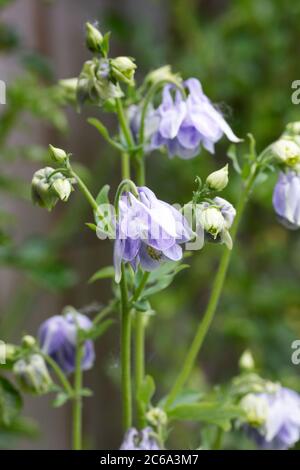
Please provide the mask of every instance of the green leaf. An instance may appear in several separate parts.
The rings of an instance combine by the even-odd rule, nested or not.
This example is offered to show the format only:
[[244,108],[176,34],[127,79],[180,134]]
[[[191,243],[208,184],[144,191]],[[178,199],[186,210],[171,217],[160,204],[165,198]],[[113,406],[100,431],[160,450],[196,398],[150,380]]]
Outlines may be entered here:
[[70,398],[68,394],[64,392],[60,392],[60,394],[59,392],[54,400],[53,399],[52,406],[54,407],[58,407],[56,408],[63,406]]
[[[199,392],[200,391],[189,390],[185,390],[178,395],[174,401],[172,407],[174,407],[178,405],[187,404],[198,402],[203,397],[203,393]],[[159,407],[164,407],[168,396],[165,396],[159,403]]]
[[83,397],[89,397],[93,396],[93,391],[91,389],[87,388],[84,388],[80,390],[80,395]]
[[238,174],[241,174],[242,172],[241,168],[238,161],[237,154],[237,150],[236,145],[231,144],[227,152],[227,155],[229,159],[231,159],[233,166],[233,167]]
[[194,403],[178,405],[167,411],[168,417],[171,419],[187,421],[198,421],[216,425],[220,427],[225,431],[229,431],[231,427],[231,421],[236,418],[244,416],[242,410],[237,406],[230,404],[218,402],[202,402],[198,403]]
[[92,283],[98,280],[110,278],[114,278],[114,267],[112,266],[108,266],[103,268],[102,268],[95,273],[93,275],[89,280],[89,281],[87,282]]
[[156,270],[151,272],[150,276],[143,293],[143,297],[147,298],[148,297],[167,288],[172,282],[176,274],[190,266],[186,264],[177,264],[170,262],[172,263],[165,263]]
[[0,424],[6,425],[10,425],[19,414],[22,408],[22,400],[21,396],[18,391],[6,378],[0,377]]
[[149,404],[155,392],[155,383],[153,378],[149,375],[148,374],[145,378],[141,387],[138,394],[138,400],[147,405]]
[[106,140],[110,139],[110,135],[108,130],[106,127],[99,119],[95,118],[88,118],[87,122],[96,128],[99,132]]

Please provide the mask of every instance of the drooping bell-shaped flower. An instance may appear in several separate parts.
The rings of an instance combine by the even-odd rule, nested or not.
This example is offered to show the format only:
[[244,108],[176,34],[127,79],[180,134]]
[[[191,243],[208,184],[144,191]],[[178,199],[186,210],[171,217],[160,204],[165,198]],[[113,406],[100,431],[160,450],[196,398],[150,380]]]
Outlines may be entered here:
[[134,428],[130,428],[126,433],[124,439],[120,448],[120,450],[161,450],[156,440],[152,430],[149,426],[140,431]]
[[260,447],[264,449],[283,450],[293,447],[300,438],[300,395],[292,390],[280,386],[272,393],[247,394],[241,402],[241,406],[245,411],[248,423],[247,426],[247,433],[256,443]]
[[200,82],[195,77],[183,82],[188,92],[187,98],[183,98],[182,94],[178,90],[174,92],[175,96],[172,95],[174,87],[171,85],[164,86],[162,103],[157,110],[160,120],[157,132],[155,132],[152,138],[152,148],[166,147],[170,157],[178,156],[184,159],[192,158],[199,154],[202,146],[207,149],[210,153],[214,153],[214,145],[225,134],[231,142],[238,142],[240,141],[233,132],[221,114],[212,104],[208,98],[203,92]]
[[278,180],[275,186],[273,194],[273,206],[275,211],[278,216],[281,223],[286,227],[293,230],[300,228],[300,175],[292,171],[285,173],[281,172],[279,175]]
[[[64,315],[55,315],[46,320],[40,327],[38,333],[39,340],[42,351],[50,356],[61,368],[67,374],[72,373],[75,368],[75,359],[78,330],[84,330],[88,331],[92,326],[91,320],[86,316],[78,312],[73,309],[69,309]],[[93,366],[95,355],[93,342],[90,340],[85,340],[83,348],[83,354],[81,366],[83,370],[88,370]]]
[[33,202],[38,205],[46,208],[50,211],[56,205],[59,200],[66,202],[68,199],[72,191],[72,186],[70,180],[66,176],[59,172],[57,172],[51,167],[46,167],[39,170],[34,173],[31,185],[31,193]]
[[178,210],[165,202],[158,199],[152,191],[146,187],[138,187],[138,198],[131,193],[124,193],[119,202],[119,219],[116,232],[116,238],[114,250],[114,261],[116,277],[116,282],[120,282],[121,272],[121,265],[122,261],[130,263],[135,270],[139,263],[145,271],[151,271],[155,269],[164,261],[170,260],[177,261],[182,258],[182,249],[180,245],[190,240],[194,235],[185,218]]

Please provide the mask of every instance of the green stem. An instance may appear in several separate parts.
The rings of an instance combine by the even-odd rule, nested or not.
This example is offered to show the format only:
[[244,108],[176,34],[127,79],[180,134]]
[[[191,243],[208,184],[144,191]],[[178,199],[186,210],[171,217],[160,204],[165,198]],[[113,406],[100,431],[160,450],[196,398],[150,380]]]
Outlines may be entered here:
[[44,353],[39,351],[39,352],[45,360],[49,365],[57,377],[60,381],[67,394],[71,397],[73,394],[73,389],[61,368],[58,365],[51,357]]
[[[129,125],[124,112],[123,104],[121,99],[116,99],[117,112],[121,130],[124,136],[127,145],[129,149],[134,148],[135,144]],[[122,155],[122,179],[130,179],[131,175],[130,170],[130,155],[125,151]]]
[[80,177],[72,170],[70,170],[71,175],[75,178],[81,191],[84,195],[89,203],[93,209],[93,210],[97,212],[98,210],[98,205],[96,201],[87,187]]
[[[182,389],[190,375],[201,347],[214,317],[224,284],[230,261],[232,250],[225,249],[220,262],[213,285],[210,298],[204,315],[197,329],[195,336],[176,381],[166,401],[166,407],[170,407]],[[233,242],[235,241],[240,221],[242,216],[250,193],[257,174],[255,169],[253,172],[246,185],[238,203],[236,216],[231,230],[231,234]]]
[[132,426],[132,397],[131,374],[131,317],[128,299],[128,293],[125,268],[123,263],[122,265],[122,277],[120,282],[121,298],[121,371],[121,387],[122,393],[123,415],[123,426],[125,431]]
[[146,426],[145,411],[145,407],[144,403],[140,399],[140,392],[143,384],[145,373],[145,337],[144,316],[143,312],[136,311],[135,334],[135,376],[136,398],[137,416],[138,426],[141,430]]
[[[136,398],[137,415],[138,425],[140,429],[144,428],[146,424],[145,415],[145,407],[143,403],[139,400],[140,391],[144,381],[145,371],[145,323],[144,316],[143,312],[136,311],[135,334],[135,376]],[[145,272],[142,277],[140,283],[135,291],[133,296],[130,303],[136,302],[140,297],[144,289],[150,274],[149,272]]]
[[81,365],[83,352],[83,346],[82,342],[78,338],[77,342],[75,362],[74,388],[73,411],[73,450],[82,450],[82,397],[81,393],[82,385],[82,369]]

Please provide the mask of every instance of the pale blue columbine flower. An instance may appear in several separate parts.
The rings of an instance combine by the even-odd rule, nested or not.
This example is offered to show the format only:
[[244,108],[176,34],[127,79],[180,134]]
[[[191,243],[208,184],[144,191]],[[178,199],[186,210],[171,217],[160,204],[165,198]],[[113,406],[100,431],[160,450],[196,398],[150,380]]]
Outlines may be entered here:
[[116,238],[114,250],[114,256],[115,274],[116,282],[119,282],[121,277],[121,265],[122,261],[130,263],[135,270],[139,263],[145,271],[151,271],[157,268],[162,262],[167,260],[178,261],[182,258],[182,249],[180,245],[190,240],[194,235],[185,218],[178,210],[165,202],[158,199],[152,191],[146,187],[138,187],[138,198],[131,193],[124,193],[119,202],[119,219],[116,234]]
[[152,430],[150,427],[147,427],[140,431],[139,431],[134,428],[130,428],[126,433],[124,439],[120,448],[120,450],[161,450],[156,440]]
[[279,386],[274,393],[269,393],[249,394],[242,400],[242,404],[249,418],[247,428],[247,433],[256,443],[260,447],[264,449],[279,450],[284,450],[294,446],[296,442],[300,439],[300,398],[299,394],[289,389]]
[[156,111],[160,119],[157,131],[153,134],[151,142],[152,148],[166,147],[170,157],[178,156],[184,159],[192,158],[199,154],[202,146],[211,153],[214,153],[214,145],[225,134],[231,142],[238,142],[240,141],[233,132],[221,114],[212,104],[208,98],[203,92],[200,82],[194,78],[190,78],[183,83],[188,91],[188,95],[185,100],[177,89],[172,97],[173,85],[168,85],[164,87],[162,103]]
[[[75,363],[76,345],[78,330],[88,330],[92,328],[92,323],[90,319],[74,310],[70,309],[63,315],[55,315],[43,322],[39,329],[38,334],[41,350],[55,361],[66,374],[72,373],[75,368]],[[82,362],[81,365],[83,370],[88,370],[93,366],[95,355],[93,342],[90,339],[84,342]]]
[[280,172],[273,194],[273,207],[282,224],[288,228],[294,230],[300,228],[300,175],[293,171],[288,171],[288,173]]

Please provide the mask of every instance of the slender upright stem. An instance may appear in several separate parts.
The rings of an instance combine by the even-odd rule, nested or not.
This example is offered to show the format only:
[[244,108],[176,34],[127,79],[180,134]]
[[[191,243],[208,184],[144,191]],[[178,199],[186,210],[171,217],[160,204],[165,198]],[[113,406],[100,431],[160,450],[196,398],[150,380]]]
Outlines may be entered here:
[[[138,425],[140,429],[144,428],[146,424],[145,417],[145,406],[141,401],[139,397],[145,374],[145,324],[144,313],[136,310],[135,333],[135,376],[136,398],[137,415]],[[145,272],[142,277],[140,283],[136,289],[132,298],[131,302],[137,301],[140,297],[144,289],[150,274],[149,272]]]
[[125,268],[123,263],[122,265],[122,277],[120,282],[121,298],[121,375],[121,387],[122,393],[123,415],[123,425],[125,431],[132,426],[132,396],[131,373],[131,317],[130,308],[128,300],[128,293]]
[[71,171],[72,176],[76,179],[76,180],[78,184],[79,188],[95,212],[96,211],[98,210],[98,205],[95,199],[85,184],[79,176],[72,170]]
[[71,385],[64,373],[57,363],[48,355],[40,351],[39,352],[45,360],[49,365],[61,383],[66,393],[71,397],[73,394],[73,390]]
[[[190,375],[201,347],[214,317],[217,307],[223,288],[231,257],[232,250],[225,249],[220,262],[213,285],[210,298],[204,315],[198,327],[194,338],[187,354],[180,372],[174,385],[170,392],[166,401],[166,407],[170,407],[182,389]],[[236,238],[238,227],[254,182],[256,177],[256,172],[255,170],[246,185],[238,203],[236,216],[231,231],[231,235],[234,243]]]
[[82,369],[81,365],[83,352],[83,345],[81,341],[77,339],[75,362],[74,387],[73,412],[73,450],[82,450],[82,397],[81,393],[82,385]]

